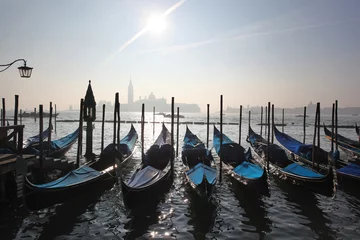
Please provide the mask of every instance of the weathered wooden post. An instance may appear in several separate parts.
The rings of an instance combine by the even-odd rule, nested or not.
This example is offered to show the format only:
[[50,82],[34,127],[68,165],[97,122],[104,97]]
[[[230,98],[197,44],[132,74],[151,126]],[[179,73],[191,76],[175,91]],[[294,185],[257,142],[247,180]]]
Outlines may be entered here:
[[315,146],[316,140],[317,125],[318,119],[318,111],[319,111],[318,107],[319,105],[317,104],[315,117],[314,132],[312,147],[312,168],[314,168],[314,162],[316,154],[316,150]]
[[6,126],[6,113],[5,102],[5,98],[2,98],[2,126]]
[[207,148],[209,148],[209,114],[210,104],[207,104],[207,146],[206,144]]
[[306,105],[304,108],[304,112],[303,127],[303,133],[304,135],[303,140],[303,144],[305,144],[306,136]]
[[[15,102],[14,117],[14,125],[17,125],[18,123],[18,115],[19,99],[19,95],[15,95]],[[16,143],[16,140],[15,141]]]
[[248,116],[248,137],[250,134],[250,130],[251,116],[251,112],[249,109]]
[[223,149],[222,143],[223,145],[223,131],[222,127],[223,123],[223,95],[220,95],[220,165],[219,180],[221,183],[222,179],[222,166],[223,154],[222,147]]
[[105,116],[105,104],[103,104],[102,113],[102,123],[101,138],[101,152],[103,151],[104,147],[104,132]]
[[284,107],[282,110],[282,132],[284,132]]
[[0,110],[1,114],[1,118],[0,121],[1,119],[0,126],[4,126],[2,125],[3,121],[3,113],[2,109]]
[[264,134],[266,137],[268,125],[268,119],[267,114],[268,116],[268,109],[266,105],[265,110],[265,121]]
[[[320,152],[320,118],[321,114],[319,113],[321,113],[320,102],[317,103],[318,107],[318,116],[317,129],[318,127],[317,132],[317,147],[319,148],[319,152],[317,149],[318,152],[316,153]],[[316,155],[317,161],[317,170],[319,170],[319,157],[320,156]]]
[[76,168],[79,168],[80,164],[80,158],[82,154],[82,140],[83,122],[83,111],[84,99],[81,99],[80,102],[80,107],[79,126],[78,131],[79,129],[78,140],[77,154],[76,163]]
[[338,100],[336,100],[335,103],[335,143],[336,151],[338,151]]
[[333,102],[332,107],[332,118],[331,133],[331,152],[333,158],[334,154],[333,156],[334,152],[334,123],[335,105]]
[[115,144],[119,144],[120,142],[120,106],[119,97],[119,93],[117,93],[117,118],[118,122],[117,123],[117,143]]
[[43,138],[42,134],[43,130],[43,105],[39,105],[39,140],[40,148],[39,155],[39,160],[41,172],[41,174],[44,167],[43,154],[44,149],[43,146]]
[[177,107],[177,138],[176,153],[176,157],[178,157],[179,142],[179,107]]
[[142,158],[142,162],[144,162],[145,155],[144,144],[144,126],[145,110],[145,105],[146,104],[142,103],[142,107],[141,122],[141,144]]
[[267,141],[268,148],[267,146],[267,171],[271,170],[270,169],[269,167],[270,157],[270,150],[269,152],[270,146],[269,148],[270,142],[270,104],[272,103],[268,102],[267,111],[267,126],[268,130]]
[[49,125],[48,140],[48,147],[47,156],[49,156],[51,145],[51,135],[52,129],[51,131],[52,127],[52,112],[53,108],[52,106],[52,102],[50,102],[49,115]]
[[241,145],[241,135],[242,121],[242,105],[240,105],[240,109],[239,124],[239,145]]
[[262,136],[263,122],[263,106],[261,106],[261,114],[260,129],[260,135]]
[[171,178],[173,181],[174,177],[174,97],[172,97],[171,106],[171,143],[172,149],[171,166]]
[[37,113],[36,115],[37,112],[35,107],[34,109],[34,119],[35,123],[37,119]]
[[[15,103],[14,118],[14,125],[16,126],[18,123],[18,112],[19,100],[19,96],[17,95],[15,95]],[[13,140],[14,138],[14,142],[16,145],[17,139],[17,134],[15,134]]]
[[275,126],[274,119],[274,104],[272,104],[272,121],[271,136],[271,144],[275,143],[274,142],[274,130]]
[[85,157],[89,160],[93,159],[94,158],[93,147],[93,131],[92,124],[93,122],[96,118],[96,104],[91,85],[91,81],[89,80],[88,88],[85,96],[84,105],[84,110],[83,108],[84,113],[83,117],[87,124],[86,127],[86,148]]
[[117,115],[117,103],[118,93],[115,93],[114,109],[113,124],[113,144],[115,147],[116,141],[116,131],[117,133],[116,128]]
[[54,118],[55,132],[56,134],[57,128],[57,108],[55,103],[55,113]]

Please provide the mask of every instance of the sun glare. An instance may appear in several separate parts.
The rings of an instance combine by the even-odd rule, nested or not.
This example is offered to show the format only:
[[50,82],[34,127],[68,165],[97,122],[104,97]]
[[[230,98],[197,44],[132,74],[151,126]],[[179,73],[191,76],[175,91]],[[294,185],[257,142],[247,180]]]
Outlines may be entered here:
[[164,31],[166,27],[165,16],[155,15],[153,15],[148,19],[147,30],[153,33],[160,33]]

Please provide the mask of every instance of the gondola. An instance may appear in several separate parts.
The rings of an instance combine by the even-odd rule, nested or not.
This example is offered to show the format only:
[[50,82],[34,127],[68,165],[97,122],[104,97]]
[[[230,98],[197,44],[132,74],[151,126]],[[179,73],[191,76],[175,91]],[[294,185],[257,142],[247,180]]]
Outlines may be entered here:
[[183,142],[182,151],[182,162],[185,168],[185,174],[187,181],[190,185],[196,192],[199,196],[208,200],[210,199],[214,188],[217,181],[217,174],[216,163],[215,163],[211,153],[207,148],[206,150],[204,143],[194,134],[186,126],[186,131]]
[[[246,153],[244,148],[239,144],[233,141],[224,134],[223,133],[222,155],[225,156],[221,159],[225,172],[240,182],[246,184],[251,184],[263,182],[266,182],[266,173],[262,167],[255,163],[251,153],[250,148]],[[213,144],[214,148],[219,157],[220,151],[220,139],[221,133],[214,125]]]
[[65,201],[72,197],[80,194],[84,192],[90,192],[97,188],[109,188],[113,185],[117,178],[116,173],[116,169],[121,168],[123,164],[127,162],[131,159],[136,148],[136,143],[138,136],[133,126],[131,124],[131,128],[127,135],[121,140],[118,149],[121,154],[120,164],[116,161],[117,157],[108,153],[108,148],[105,148],[98,159],[92,161],[80,167],[53,181],[42,184],[36,184],[32,182],[25,176],[26,203],[30,209],[37,209],[49,206],[61,202]]
[[[79,129],[76,129],[75,131],[61,138],[56,140],[52,140],[50,143],[50,149],[48,141],[44,141],[42,144],[43,148],[43,154],[49,157],[59,158],[65,155],[66,153],[76,141],[78,137],[79,133]],[[35,143],[23,149],[23,153],[28,154],[40,155],[40,143]]]
[[124,200],[126,205],[130,206],[136,203],[141,202],[155,200],[155,198],[165,192],[172,184],[171,171],[171,159],[174,155],[174,151],[171,142],[171,134],[163,123],[162,130],[155,142],[147,151],[143,157],[140,165],[133,174],[129,180],[126,179],[125,174],[121,174],[121,183]]
[[[345,137],[339,134],[337,134],[337,138],[338,146],[345,152],[352,156],[359,157],[360,157],[360,142],[355,141]],[[328,138],[331,142],[332,137],[332,133],[329,129],[328,130],[324,124],[324,130],[327,140]],[[335,143],[336,139],[336,134],[334,134],[333,140]]]
[[[39,143],[40,139],[40,134],[37,134],[37,135],[27,138],[25,142],[24,140],[23,146],[23,150],[24,149],[34,144]],[[50,130],[51,132],[53,128],[52,125],[51,126],[46,129],[46,130],[41,133],[42,139],[45,140],[48,138]]]
[[275,144],[270,144],[261,136],[255,133],[249,125],[249,134],[246,140],[250,143],[252,151],[254,154],[254,158],[258,161],[261,166],[266,167],[268,163],[267,160],[267,155],[269,151],[269,172],[277,176],[282,179],[288,180],[293,183],[298,184],[302,184],[307,186],[312,189],[317,190],[321,188],[325,184],[332,185],[333,174],[331,165],[329,160],[329,166],[326,173],[321,173],[314,170],[295,161],[295,159],[289,158],[284,149]]

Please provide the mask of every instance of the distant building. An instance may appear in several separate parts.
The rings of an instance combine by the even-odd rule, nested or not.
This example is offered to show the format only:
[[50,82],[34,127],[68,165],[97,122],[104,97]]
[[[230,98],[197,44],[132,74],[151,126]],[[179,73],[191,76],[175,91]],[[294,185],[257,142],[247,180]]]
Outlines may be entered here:
[[[153,111],[153,107],[155,107],[155,111],[160,112],[170,112],[171,110],[171,105],[167,103],[166,99],[162,97],[163,98],[156,98],[156,97],[152,91],[148,97],[145,96],[142,100],[142,97],[140,95],[139,100],[135,101],[133,100],[134,98],[133,92],[134,92],[133,88],[132,81],[130,80],[128,88],[128,103],[126,104],[121,104],[120,102],[120,111],[129,112],[137,112],[141,111],[142,105],[144,102],[145,106],[145,111]],[[197,104],[175,103],[175,108],[179,107],[181,113],[182,112],[200,112],[200,108]]]
[[128,88],[128,104],[132,104],[134,101],[134,95],[132,83],[130,78],[130,82]]

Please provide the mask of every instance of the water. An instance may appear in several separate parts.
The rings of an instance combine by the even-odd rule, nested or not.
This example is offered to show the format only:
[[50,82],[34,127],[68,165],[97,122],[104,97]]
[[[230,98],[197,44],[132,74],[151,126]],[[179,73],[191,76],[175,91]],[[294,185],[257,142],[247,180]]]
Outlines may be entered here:
[[[179,159],[177,159],[175,165],[175,178],[174,183],[163,199],[155,203],[143,205],[130,210],[124,205],[120,186],[116,185],[96,196],[84,193],[76,197],[73,201],[53,206],[37,211],[29,212],[23,209],[6,208],[0,219],[0,239],[146,239],[150,238],[203,239],[311,239],[357,239],[360,234],[360,197],[355,190],[338,189],[335,198],[312,192],[300,186],[291,185],[270,176],[268,192],[260,192],[246,187],[224,175],[223,181],[216,186],[212,200],[208,203],[201,201],[184,182],[184,177]],[[303,138],[302,118],[297,118],[292,115],[285,115],[285,132],[299,140]],[[150,146],[161,129],[161,124],[155,124],[155,132],[153,136],[153,124],[145,124],[145,149]],[[76,129],[78,123],[57,123],[57,132],[52,138],[62,137]],[[24,135],[26,137],[37,134],[39,124],[32,119],[25,119],[22,123],[26,125]],[[100,153],[101,123],[96,122],[94,132],[94,153]],[[239,125],[223,125],[223,132],[237,142]],[[188,125],[191,130],[206,143],[206,125]],[[206,114],[184,114],[185,118],[179,121],[206,121]],[[113,124],[105,122],[105,146],[112,142]],[[359,122],[359,117],[349,116],[339,116],[339,124],[349,125]],[[307,144],[312,142],[314,116],[310,116],[307,121],[310,125],[307,129]],[[78,112],[61,112],[58,119],[78,119]],[[140,113],[122,113],[121,120],[140,120]],[[247,149],[246,137],[248,120],[243,119],[242,132],[242,145]],[[358,139],[354,129],[339,129],[339,133],[354,139]],[[137,151],[128,171],[134,170],[139,161],[141,152]],[[238,122],[238,114],[225,114],[224,122]],[[325,149],[330,150],[330,144],[321,130],[321,146]],[[259,133],[260,126],[254,125],[260,121],[260,115],[253,115],[252,120],[253,129]],[[76,159],[76,145],[67,153],[67,158]],[[121,124],[121,137],[128,132],[130,124]],[[180,144],[185,133],[185,124],[179,126]],[[210,116],[210,122],[219,122],[218,113]],[[322,116],[322,122],[330,124],[331,116]],[[146,121],[152,121],[152,113],[146,113]],[[209,145],[212,146],[212,125],[210,129]],[[106,113],[106,119],[111,120],[113,113]],[[134,124],[135,127],[140,134],[140,124]],[[162,116],[156,116],[156,121],[163,121]],[[275,120],[280,123],[282,116],[276,116]],[[168,130],[172,129],[168,123]],[[101,118],[100,112],[97,119]]]

